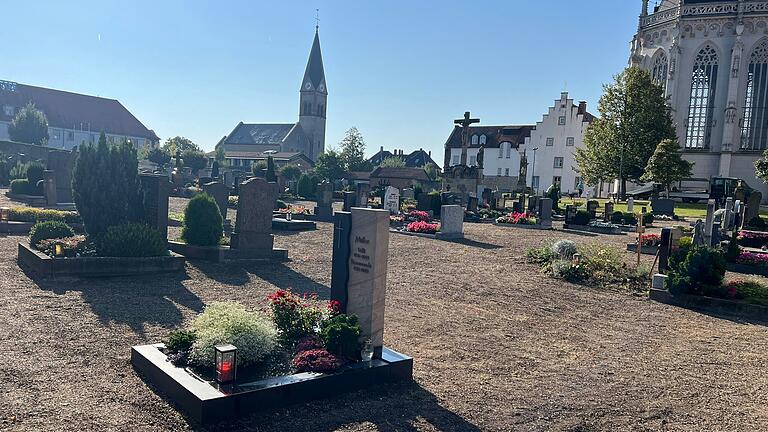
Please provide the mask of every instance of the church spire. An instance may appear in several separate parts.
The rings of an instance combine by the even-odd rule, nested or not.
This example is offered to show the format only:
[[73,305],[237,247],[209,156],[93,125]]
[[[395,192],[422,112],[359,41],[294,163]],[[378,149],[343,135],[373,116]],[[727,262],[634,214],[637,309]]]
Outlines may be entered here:
[[316,91],[327,94],[322,56],[319,38],[319,26],[316,25],[316,31],[309,58],[302,83],[301,91]]

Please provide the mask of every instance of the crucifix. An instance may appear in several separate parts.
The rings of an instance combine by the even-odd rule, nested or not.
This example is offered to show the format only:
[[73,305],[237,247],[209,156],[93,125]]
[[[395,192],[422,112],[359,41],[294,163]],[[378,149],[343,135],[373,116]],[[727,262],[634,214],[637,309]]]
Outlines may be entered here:
[[470,118],[470,112],[468,111],[464,113],[464,118],[460,119],[454,120],[454,123],[462,126],[462,146],[461,161],[461,165],[466,166],[467,164],[467,152],[469,145],[469,125],[480,122],[480,119],[474,119]]
[[319,9],[320,8],[316,9],[315,22],[316,20],[316,31],[319,31],[319,20],[320,22],[319,15]]

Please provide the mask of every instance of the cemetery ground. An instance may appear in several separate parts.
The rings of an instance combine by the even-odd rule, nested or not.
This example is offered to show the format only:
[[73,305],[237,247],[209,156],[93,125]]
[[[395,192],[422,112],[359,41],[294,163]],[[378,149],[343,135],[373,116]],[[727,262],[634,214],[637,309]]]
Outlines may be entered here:
[[[768,422],[767,328],[762,323],[747,323],[648,301],[645,296],[614,290],[597,290],[552,279],[524,260],[525,249],[562,238],[624,248],[631,237],[579,235],[557,231],[518,230],[485,224],[465,224],[466,239],[454,242],[390,235],[389,264],[385,318],[385,345],[414,358],[414,382],[371,388],[331,399],[290,407],[208,427],[212,430],[297,431],[355,430],[530,431],[738,431],[763,430]],[[0,430],[129,430],[156,431],[206,430],[189,422],[141,379],[128,362],[131,345],[157,342],[213,301],[233,300],[260,309],[267,294],[280,287],[329,296],[332,224],[319,223],[317,231],[276,234],[275,246],[289,249],[291,261],[280,264],[217,264],[192,261],[181,274],[110,279],[38,279],[21,271],[16,262],[16,244],[26,237],[0,236],[0,426]],[[187,200],[172,198],[170,211],[181,211]],[[171,228],[169,238],[178,236],[180,228]],[[625,253],[628,263],[636,256]]]

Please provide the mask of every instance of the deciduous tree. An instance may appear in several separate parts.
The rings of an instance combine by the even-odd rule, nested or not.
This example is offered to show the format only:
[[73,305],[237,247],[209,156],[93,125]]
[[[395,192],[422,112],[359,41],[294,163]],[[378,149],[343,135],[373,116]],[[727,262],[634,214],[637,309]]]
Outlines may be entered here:
[[44,113],[36,108],[34,104],[30,102],[18,112],[8,127],[8,133],[11,140],[19,142],[33,144],[43,146],[47,144],[49,138],[48,127],[48,122]]

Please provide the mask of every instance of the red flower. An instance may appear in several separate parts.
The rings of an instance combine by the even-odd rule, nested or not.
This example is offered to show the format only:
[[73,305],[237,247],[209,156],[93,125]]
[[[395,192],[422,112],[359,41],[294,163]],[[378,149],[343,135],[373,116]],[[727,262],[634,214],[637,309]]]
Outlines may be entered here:
[[327,308],[330,312],[336,314],[336,313],[340,313],[341,307],[341,303],[337,300],[330,300],[328,303]]

